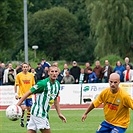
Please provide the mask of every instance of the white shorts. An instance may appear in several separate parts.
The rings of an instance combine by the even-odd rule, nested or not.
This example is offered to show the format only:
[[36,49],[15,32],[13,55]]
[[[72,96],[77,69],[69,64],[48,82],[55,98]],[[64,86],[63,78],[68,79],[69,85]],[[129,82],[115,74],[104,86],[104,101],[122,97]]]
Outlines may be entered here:
[[48,119],[46,118],[38,117],[31,115],[30,118],[30,120],[27,127],[28,130],[31,129],[36,131],[42,129],[50,129],[50,125]]

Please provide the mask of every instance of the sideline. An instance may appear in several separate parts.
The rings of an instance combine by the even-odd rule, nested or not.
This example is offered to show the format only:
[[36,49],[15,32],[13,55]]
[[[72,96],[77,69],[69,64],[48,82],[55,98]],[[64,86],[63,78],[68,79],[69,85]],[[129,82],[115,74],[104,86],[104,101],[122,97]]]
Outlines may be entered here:
[[[62,110],[72,110],[70,109],[74,110],[77,109],[78,110],[82,109],[80,110],[85,109],[89,106],[89,102],[88,104],[60,104],[61,111]],[[5,111],[8,106],[0,106],[0,111]],[[98,108],[103,108],[103,105],[101,105],[97,108],[100,109]],[[54,106],[54,104],[51,109],[54,110],[55,109]]]

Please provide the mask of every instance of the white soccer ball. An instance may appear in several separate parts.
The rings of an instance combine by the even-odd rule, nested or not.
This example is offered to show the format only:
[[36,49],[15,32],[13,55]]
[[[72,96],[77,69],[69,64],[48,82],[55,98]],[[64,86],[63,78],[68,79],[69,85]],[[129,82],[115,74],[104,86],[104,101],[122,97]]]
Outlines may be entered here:
[[19,120],[17,119],[21,118],[22,114],[22,110],[20,106],[15,105],[11,105],[7,107],[9,108],[6,109],[6,117],[11,120],[14,121]]

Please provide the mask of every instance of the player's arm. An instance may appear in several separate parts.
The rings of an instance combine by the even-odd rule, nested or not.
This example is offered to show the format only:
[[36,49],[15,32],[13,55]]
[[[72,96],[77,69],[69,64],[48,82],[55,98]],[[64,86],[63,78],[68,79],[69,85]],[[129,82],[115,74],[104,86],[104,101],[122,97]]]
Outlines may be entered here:
[[17,85],[14,86],[15,97],[18,101],[19,97],[17,91]]
[[85,112],[82,117],[82,122],[87,118],[87,114],[93,109],[95,108],[93,103],[91,103]]
[[89,106],[85,112],[82,117],[82,121],[83,121],[87,118],[87,114],[93,109],[97,107],[104,102],[103,98],[104,99],[103,95],[106,94],[107,89],[106,89],[102,91],[98,96]]
[[66,118],[61,114],[59,103],[57,99],[57,97],[54,102],[54,105],[60,119],[64,121],[62,122],[66,122]]
[[19,107],[23,101],[32,94],[31,90],[30,90],[24,94],[22,98],[21,96],[21,98],[17,104]]

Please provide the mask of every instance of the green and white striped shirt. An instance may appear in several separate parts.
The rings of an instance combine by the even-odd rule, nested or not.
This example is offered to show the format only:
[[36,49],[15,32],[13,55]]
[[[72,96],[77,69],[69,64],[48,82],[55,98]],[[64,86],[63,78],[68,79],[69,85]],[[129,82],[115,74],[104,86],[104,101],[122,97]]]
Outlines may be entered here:
[[42,117],[47,117],[48,119],[48,112],[50,109],[59,93],[60,87],[60,83],[56,80],[54,84],[51,83],[49,77],[45,79],[40,81],[30,89],[33,94],[36,94],[35,99],[35,101],[32,106],[31,110],[31,114],[35,116]]

